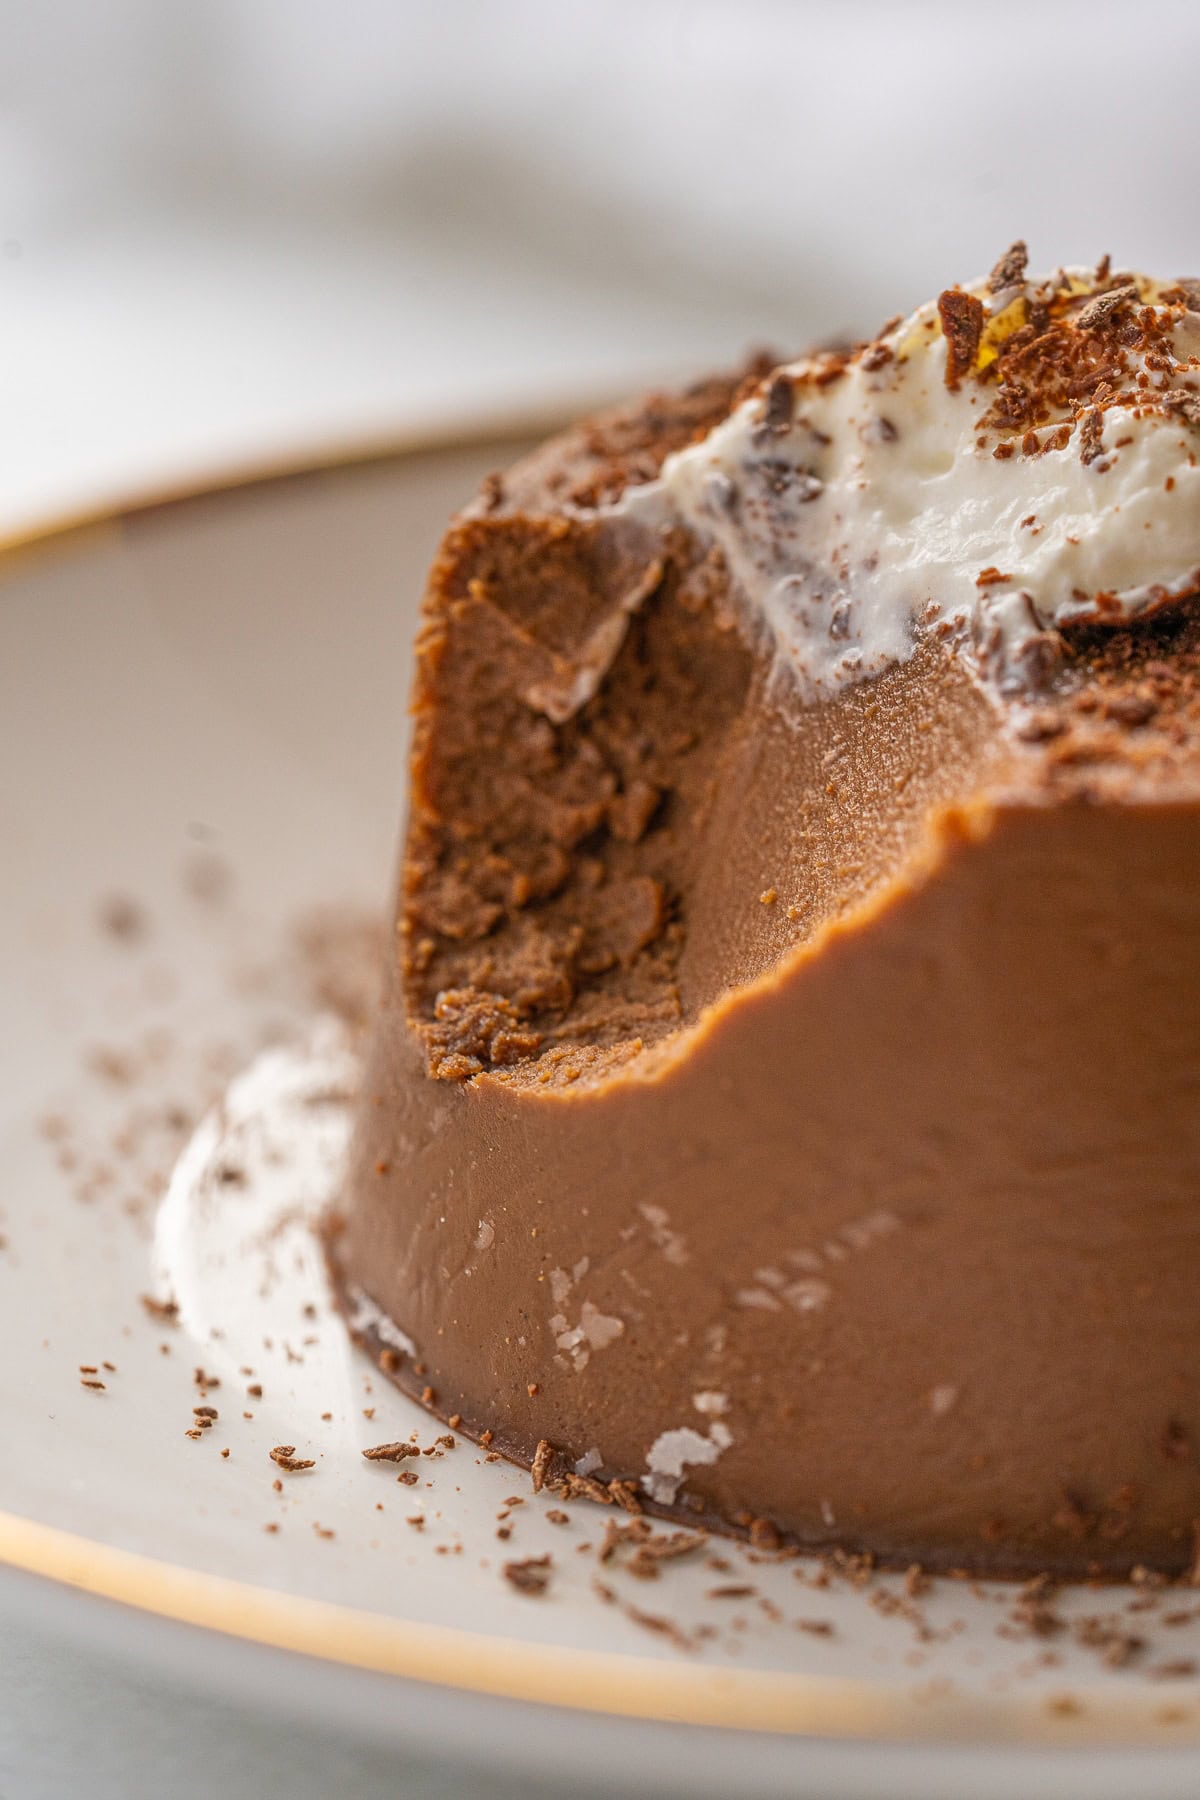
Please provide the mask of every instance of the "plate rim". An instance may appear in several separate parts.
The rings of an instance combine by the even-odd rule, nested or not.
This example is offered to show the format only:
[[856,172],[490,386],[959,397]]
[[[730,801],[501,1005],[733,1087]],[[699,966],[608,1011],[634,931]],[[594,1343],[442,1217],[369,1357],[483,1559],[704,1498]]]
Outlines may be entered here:
[[481,448],[519,438],[539,440],[561,430],[583,414],[614,404],[614,387],[594,384],[564,391],[559,399],[544,396],[528,402],[467,412],[414,417],[409,423],[297,439],[293,445],[267,447],[244,454],[218,454],[162,481],[134,482],[104,497],[88,498],[29,512],[22,522],[0,526],[0,561],[39,545],[48,545],[97,528],[109,527],[153,510],[286,480],[458,449]]
[[876,1685],[867,1680],[670,1662],[645,1656],[539,1644],[389,1616],[193,1569],[96,1540],[10,1512],[0,1510],[0,1568],[51,1581],[60,1588],[116,1604],[142,1619],[155,1618],[262,1649],[279,1650],[353,1671],[386,1676],[470,1695],[652,1724],[700,1726],[801,1741],[814,1738],[860,1744],[889,1742],[914,1749],[945,1745],[1033,1750],[1073,1748],[1084,1753],[1123,1748],[1182,1753],[1200,1746],[1200,1721],[1163,1721],[1169,1687],[1120,1693],[1075,1682],[1067,1684],[1071,1704],[1055,1709],[1046,1695],[1010,1697],[948,1695],[942,1704],[921,1709],[912,1684]]
[[[1072,1705],[1048,1706],[1049,1695],[953,1696],[924,1710],[915,1702],[919,1684],[885,1684],[847,1677],[718,1667],[472,1633],[457,1627],[405,1620],[194,1569],[0,1509],[0,1567],[120,1607],[140,1619],[155,1618],[307,1659],[483,1697],[648,1723],[700,1726],[800,1740],[817,1738],[859,1744],[892,1742],[914,1747],[987,1744],[1015,1750],[1133,1748],[1180,1752],[1200,1749],[1200,1712],[1167,1721],[1173,1687],[1120,1691],[1075,1680],[1066,1683]],[[452,420],[227,462],[102,504],[80,504],[0,534],[0,566],[115,526],[154,509],[270,485],[274,482],[547,434],[568,424],[575,410],[542,402],[468,423]]]

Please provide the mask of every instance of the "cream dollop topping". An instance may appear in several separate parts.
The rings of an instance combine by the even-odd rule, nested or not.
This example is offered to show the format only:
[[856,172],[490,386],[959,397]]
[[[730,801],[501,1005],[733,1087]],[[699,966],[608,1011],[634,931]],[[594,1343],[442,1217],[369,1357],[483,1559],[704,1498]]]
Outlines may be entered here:
[[1035,645],[1058,626],[1082,620],[1119,624],[1200,588],[1200,284],[1159,284],[1144,276],[1070,270],[1037,282],[1026,278],[1023,245],[1016,245],[985,281],[949,291],[850,355],[820,355],[784,366],[703,440],[668,458],[656,483],[628,492],[623,507],[679,518],[722,553],[745,625],[768,644],[803,698],[816,698],[910,658],[924,633],[953,634],[1002,686],[1019,686]]

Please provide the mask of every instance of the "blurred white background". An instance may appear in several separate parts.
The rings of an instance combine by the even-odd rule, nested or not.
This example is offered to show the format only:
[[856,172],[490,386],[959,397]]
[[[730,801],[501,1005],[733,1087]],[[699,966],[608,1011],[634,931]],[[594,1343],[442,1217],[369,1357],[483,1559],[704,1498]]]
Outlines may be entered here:
[[1016,234],[1028,237],[1035,266],[1113,255],[1171,275],[1200,270],[1194,82],[1200,63],[1200,7],[1192,0],[1140,0],[1140,5],[1019,0],[967,8],[960,0],[604,0],[319,0],[58,0],[20,9],[9,0],[0,81],[0,529],[239,463],[588,399],[733,356],[756,340],[791,347],[840,328],[861,329],[988,265]]

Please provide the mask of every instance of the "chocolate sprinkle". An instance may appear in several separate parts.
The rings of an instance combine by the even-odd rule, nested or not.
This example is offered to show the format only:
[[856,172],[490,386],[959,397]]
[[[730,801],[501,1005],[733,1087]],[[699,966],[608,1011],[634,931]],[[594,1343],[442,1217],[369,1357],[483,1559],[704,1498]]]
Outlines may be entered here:
[[781,372],[773,377],[767,387],[763,418],[763,424],[766,430],[774,434],[784,434],[792,423],[795,401],[795,389],[791,378]]
[[974,367],[984,327],[985,309],[982,301],[976,296],[957,289],[949,289],[938,298],[938,311],[947,345],[945,385],[953,391]]
[[553,1560],[549,1554],[520,1560],[503,1564],[503,1574],[507,1581],[520,1592],[534,1596],[539,1596],[545,1593],[549,1585],[553,1568]]
[[315,1459],[303,1459],[295,1458],[295,1445],[279,1445],[269,1451],[270,1459],[287,1472],[296,1472],[309,1469],[315,1466]]
[[1084,330],[1095,330],[1106,325],[1121,310],[1138,299],[1138,290],[1135,284],[1127,284],[1089,299],[1077,316],[1077,326]]
[[1027,242],[1019,239],[1012,244],[994,266],[988,278],[988,290],[994,294],[1024,282],[1028,259]]

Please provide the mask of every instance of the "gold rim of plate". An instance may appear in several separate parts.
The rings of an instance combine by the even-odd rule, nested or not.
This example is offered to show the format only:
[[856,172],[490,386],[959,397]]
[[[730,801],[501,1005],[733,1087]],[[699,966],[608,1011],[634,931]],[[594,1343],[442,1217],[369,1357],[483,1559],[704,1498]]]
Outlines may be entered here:
[[[850,1741],[1100,1747],[1200,1747],[1200,1701],[1195,1682],[1132,1686],[1123,1692],[1076,1682],[1017,1696],[970,1695],[937,1684],[888,1683],[776,1671],[717,1668],[629,1654],[547,1646],[380,1615],[193,1570],[0,1510],[0,1566],[163,1620],[343,1667],[490,1697],[647,1721]],[[276,481],[548,433],[566,423],[567,411],[545,408],[493,418],[473,430],[460,426],[358,441],[231,466],[106,506],[85,507],[0,535],[0,557],[54,544],[158,506],[238,491]]]

